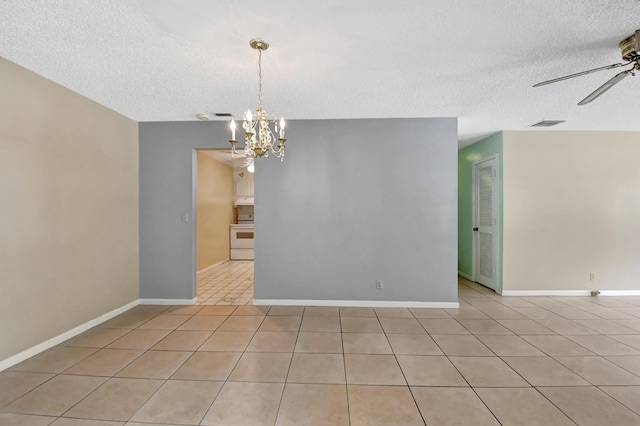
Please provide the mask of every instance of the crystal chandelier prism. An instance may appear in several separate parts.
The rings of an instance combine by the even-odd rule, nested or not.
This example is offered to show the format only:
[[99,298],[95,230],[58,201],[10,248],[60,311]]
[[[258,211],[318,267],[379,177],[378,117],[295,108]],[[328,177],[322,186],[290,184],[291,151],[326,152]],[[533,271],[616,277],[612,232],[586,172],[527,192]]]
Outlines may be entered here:
[[[267,112],[262,108],[262,52],[268,49],[269,44],[261,39],[252,39],[249,46],[258,51],[258,108],[253,115],[250,109],[246,111],[243,121],[242,126],[245,132],[245,145],[242,150],[242,154],[251,158],[268,157],[270,153],[274,156],[283,160],[285,151],[285,121],[282,117],[269,119]],[[235,136],[236,128],[236,124],[233,118],[230,123],[230,127],[232,135],[230,142],[232,146],[232,154],[241,154],[236,149],[237,140]]]

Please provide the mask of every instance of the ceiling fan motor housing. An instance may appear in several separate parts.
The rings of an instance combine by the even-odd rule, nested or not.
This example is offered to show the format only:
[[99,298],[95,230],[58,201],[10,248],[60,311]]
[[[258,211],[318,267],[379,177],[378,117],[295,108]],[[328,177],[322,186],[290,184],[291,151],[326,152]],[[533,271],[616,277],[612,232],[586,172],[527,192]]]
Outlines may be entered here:
[[627,38],[620,42],[619,46],[621,50],[623,60],[632,61],[640,60],[640,30],[636,30],[635,34]]

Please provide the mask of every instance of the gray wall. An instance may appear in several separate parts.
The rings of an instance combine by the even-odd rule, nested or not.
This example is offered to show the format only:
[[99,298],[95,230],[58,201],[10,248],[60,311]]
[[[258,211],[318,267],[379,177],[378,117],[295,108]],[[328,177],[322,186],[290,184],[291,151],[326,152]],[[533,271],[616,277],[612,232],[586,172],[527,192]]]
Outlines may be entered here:
[[[288,123],[288,155],[283,163],[273,158],[258,161],[256,173],[256,236],[255,295],[258,299],[370,300],[444,302],[457,302],[457,140],[456,119],[301,120]],[[228,131],[225,122],[140,123],[140,297],[189,299],[196,296],[194,284],[195,270],[193,168],[194,148],[228,148]],[[375,290],[375,279],[383,279],[383,289]],[[182,222],[186,212],[190,222]]]
[[[378,119],[360,120],[303,121],[292,125],[288,135],[290,142],[284,164],[277,161],[259,162],[256,168],[256,232],[255,299],[266,299],[457,302],[457,128],[455,119]],[[383,289],[375,289],[375,279],[383,280]]]
[[[196,171],[194,166],[195,148],[228,148],[230,134],[224,122],[156,122],[158,123],[139,123],[139,144],[140,238],[140,298],[167,299],[191,299],[196,296],[195,281],[195,190]],[[186,213],[189,222],[183,221]]]

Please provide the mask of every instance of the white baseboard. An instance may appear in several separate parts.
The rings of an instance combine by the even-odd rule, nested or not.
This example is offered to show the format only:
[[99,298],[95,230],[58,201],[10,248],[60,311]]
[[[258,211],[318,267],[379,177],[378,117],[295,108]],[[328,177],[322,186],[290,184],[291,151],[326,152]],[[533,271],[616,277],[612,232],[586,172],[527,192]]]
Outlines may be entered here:
[[502,290],[502,296],[589,296],[591,291],[584,290]]
[[222,264],[230,261],[230,259],[226,259],[221,261],[197,271],[197,273],[201,273],[205,272],[210,269],[214,268]]
[[600,296],[640,296],[640,290],[600,290]]
[[192,299],[139,299],[140,305],[192,305],[196,303],[199,298],[196,297]]
[[467,274],[460,271],[458,271],[458,275],[470,281],[474,281],[472,276]]
[[284,299],[254,299],[253,304],[258,305],[285,306],[315,306],[348,307],[393,307],[416,308],[459,308],[459,303],[455,302],[424,302],[402,301],[371,301],[341,300],[306,300]]
[[[591,296],[591,290],[520,290],[503,290],[502,296],[576,296]],[[640,296],[640,290],[600,290],[600,296]]]
[[0,372],[61,343],[81,333],[121,314],[138,305],[140,300],[135,300],[127,304],[67,331],[6,359],[0,361]]

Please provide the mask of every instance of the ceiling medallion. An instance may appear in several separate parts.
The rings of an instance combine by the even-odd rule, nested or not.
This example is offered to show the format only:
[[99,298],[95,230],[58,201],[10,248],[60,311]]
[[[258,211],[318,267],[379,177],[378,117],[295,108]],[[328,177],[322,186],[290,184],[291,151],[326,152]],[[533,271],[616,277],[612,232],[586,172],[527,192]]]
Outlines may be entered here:
[[[283,160],[285,151],[285,121],[282,117],[269,120],[267,112],[262,108],[262,52],[268,49],[269,44],[261,39],[252,39],[249,46],[258,51],[258,108],[253,115],[250,109],[245,112],[242,126],[245,132],[245,145],[241,152],[236,150],[236,125],[235,120],[231,119],[230,126],[232,135],[230,142],[232,146],[232,154],[242,154],[250,158],[268,157],[269,153]],[[273,132],[270,126],[273,125]]]

